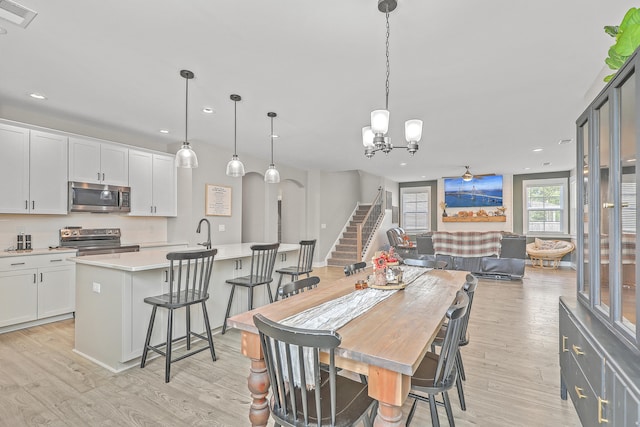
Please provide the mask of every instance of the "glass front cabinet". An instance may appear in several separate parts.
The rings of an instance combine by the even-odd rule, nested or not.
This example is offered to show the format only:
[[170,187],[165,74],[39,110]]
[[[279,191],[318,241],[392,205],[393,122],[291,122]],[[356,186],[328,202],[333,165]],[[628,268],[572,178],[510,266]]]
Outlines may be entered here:
[[562,297],[560,301],[559,342],[562,399],[570,396],[583,425],[640,426],[640,335],[637,326],[637,315],[640,311],[636,293],[636,278],[639,272],[637,251],[638,241],[636,230],[639,226],[636,202],[638,195],[638,180],[636,169],[640,132],[640,55],[636,52],[577,120],[577,162],[576,166],[577,196],[576,234],[577,244],[577,298]]

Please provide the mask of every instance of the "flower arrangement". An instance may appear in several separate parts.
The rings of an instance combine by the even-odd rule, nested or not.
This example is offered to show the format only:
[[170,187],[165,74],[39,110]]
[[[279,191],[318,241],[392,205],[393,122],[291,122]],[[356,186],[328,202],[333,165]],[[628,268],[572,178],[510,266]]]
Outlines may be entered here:
[[439,205],[443,211],[442,216],[445,217],[449,215],[447,213],[446,210],[447,205],[446,202],[442,201],[439,204]]
[[372,263],[374,271],[385,271],[388,265],[398,265],[398,260],[392,247],[388,252],[384,252],[384,251],[376,253],[376,256],[372,259]]

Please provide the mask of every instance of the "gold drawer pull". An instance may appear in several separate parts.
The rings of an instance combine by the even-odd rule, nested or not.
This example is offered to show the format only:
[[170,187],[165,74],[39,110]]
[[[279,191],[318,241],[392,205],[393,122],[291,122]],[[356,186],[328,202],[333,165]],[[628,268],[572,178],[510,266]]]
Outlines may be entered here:
[[614,203],[606,202],[605,201],[602,205],[602,208],[605,209],[611,209],[615,207]]
[[585,354],[582,350],[581,352],[581,348],[575,345],[573,345],[572,348],[575,354],[578,355],[583,355]]
[[603,410],[602,407],[603,404],[609,404],[608,400],[601,399],[598,395],[598,423],[609,423],[608,419],[603,418],[602,415]]
[[566,346],[566,341],[568,337],[563,335],[562,338],[562,352],[567,352],[569,351],[567,347]]
[[579,399],[586,399],[587,397],[588,396],[582,393],[583,389],[576,386],[574,386],[576,393]]

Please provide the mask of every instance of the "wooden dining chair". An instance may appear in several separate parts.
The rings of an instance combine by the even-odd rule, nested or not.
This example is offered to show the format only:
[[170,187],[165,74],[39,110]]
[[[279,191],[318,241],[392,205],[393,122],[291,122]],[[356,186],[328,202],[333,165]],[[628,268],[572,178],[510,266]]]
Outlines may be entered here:
[[272,276],[276,260],[277,251],[279,247],[279,242],[272,244],[251,245],[252,254],[250,270],[250,274],[244,276],[227,279],[226,283],[232,285],[222,329],[222,334],[225,334],[227,327],[227,320],[230,314],[236,285],[247,288],[248,300],[247,311],[253,310],[253,291],[255,287],[265,284],[267,288],[269,301],[273,303],[273,298],[270,284],[273,280]]
[[[469,298],[468,308],[464,318],[459,346],[462,347],[469,344],[468,325],[475,291],[479,280],[472,274],[467,274],[465,283],[462,288]],[[456,363],[459,374],[459,379],[456,383],[457,391],[462,411],[466,411],[466,403],[462,381],[466,380],[466,376],[459,347],[456,357]],[[445,338],[448,326],[445,322],[441,327],[431,345],[431,349],[435,352],[435,348],[442,346]]]
[[287,283],[280,288],[279,291],[280,297],[284,299],[296,294],[303,292],[306,290],[310,290],[316,287],[320,281],[320,278],[316,276],[304,278],[291,282]]
[[458,375],[456,360],[456,355],[458,351],[464,318],[468,308],[469,298],[465,292],[461,290],[456,295],[454,302],[447,311],[446,315],[448,326],[440,354],[427,352],[411,379],[411,388],[408,396],[414,400],[407,418],[406,426],[409,426],[415,412],[418,399],[429,403],[433,427],[440,427],[436,403],[436,394],[442,394],[443,402],[450,426],[455,426],[448,392],[457,381]]
[[[207,309],[205,304],[209,297],[208,291],[214,259],[217,249],[206,249],[208,250],[170,252],[165,256],[170,262],[169,285],[168,293],[145,298],[144,302],[153,306],[144,346],[141,362],[141,368],[145,367],[149,349],[165,357],[165,382],[170,382],[170,375],[171,363],[209,349],[214,363],[216,358]],[[157,308],[164,308],[168,310],[166,342],[154,346],[150,344]],[[206,336],[191,330],[190,306],[200,304],[202,308]],[[186,313],[186,335],[173,339],[173,326],[174,310],[185,307]],[[172,345],[179,340],[186,340],[187,353],[183,354],[179,357],[172,359]],[[192,336],[205,340],[208,345],[195,350],[191,351],[191,340]]]
[[291,276],[291,281],[296,281],[301,275],[306,274],[307,278],[308,278],[313,270],[313,259],[316,242],[314,238],[313,240],[303,240],[299,242],[300,247],[297,265],[282,268],[275,271],[280,274],[280,275],[275,294],[275,299],[279,299],[279,291],[281,287],[282,279],[284,275]]
[[344,267],[344,272],[345,276],[349,276],[358,272],[363,271],[366,267],[366,262],[360,262],[352,264],[351,264]]
[[[311,330],[286,326],[268,319],[259,313],[252,318],[258,330],[271,390],[270,410],[276,426],[298,427],[303,426],[353,426],[363,422],[365,426],[370,427],[377,411],[377,401],[368,396],[368,386],[337,374],[335,363],[335,349],[341,344],[341,337],[337,332],[329,330]],[[320,351],[328,354],[328,370],[320,369]],[[308,379],[313,379],[313,386],[308,383]]]

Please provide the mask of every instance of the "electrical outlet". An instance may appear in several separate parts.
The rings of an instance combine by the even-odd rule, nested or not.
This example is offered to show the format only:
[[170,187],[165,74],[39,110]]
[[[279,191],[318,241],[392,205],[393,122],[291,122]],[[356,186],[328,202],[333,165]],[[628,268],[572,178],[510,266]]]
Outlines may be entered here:
[[218,230],[219,232],[223,232],[226,231],[226,228],[224,224],[219,224],[218,226]]
[[326,227],[326,224],[322,223],[324,224],[321,224],[321,229],[326,229],[327,225]]
[[101,284],[96,282],[93,282],[93,292],[98,293],[102,292],[101,291]]

